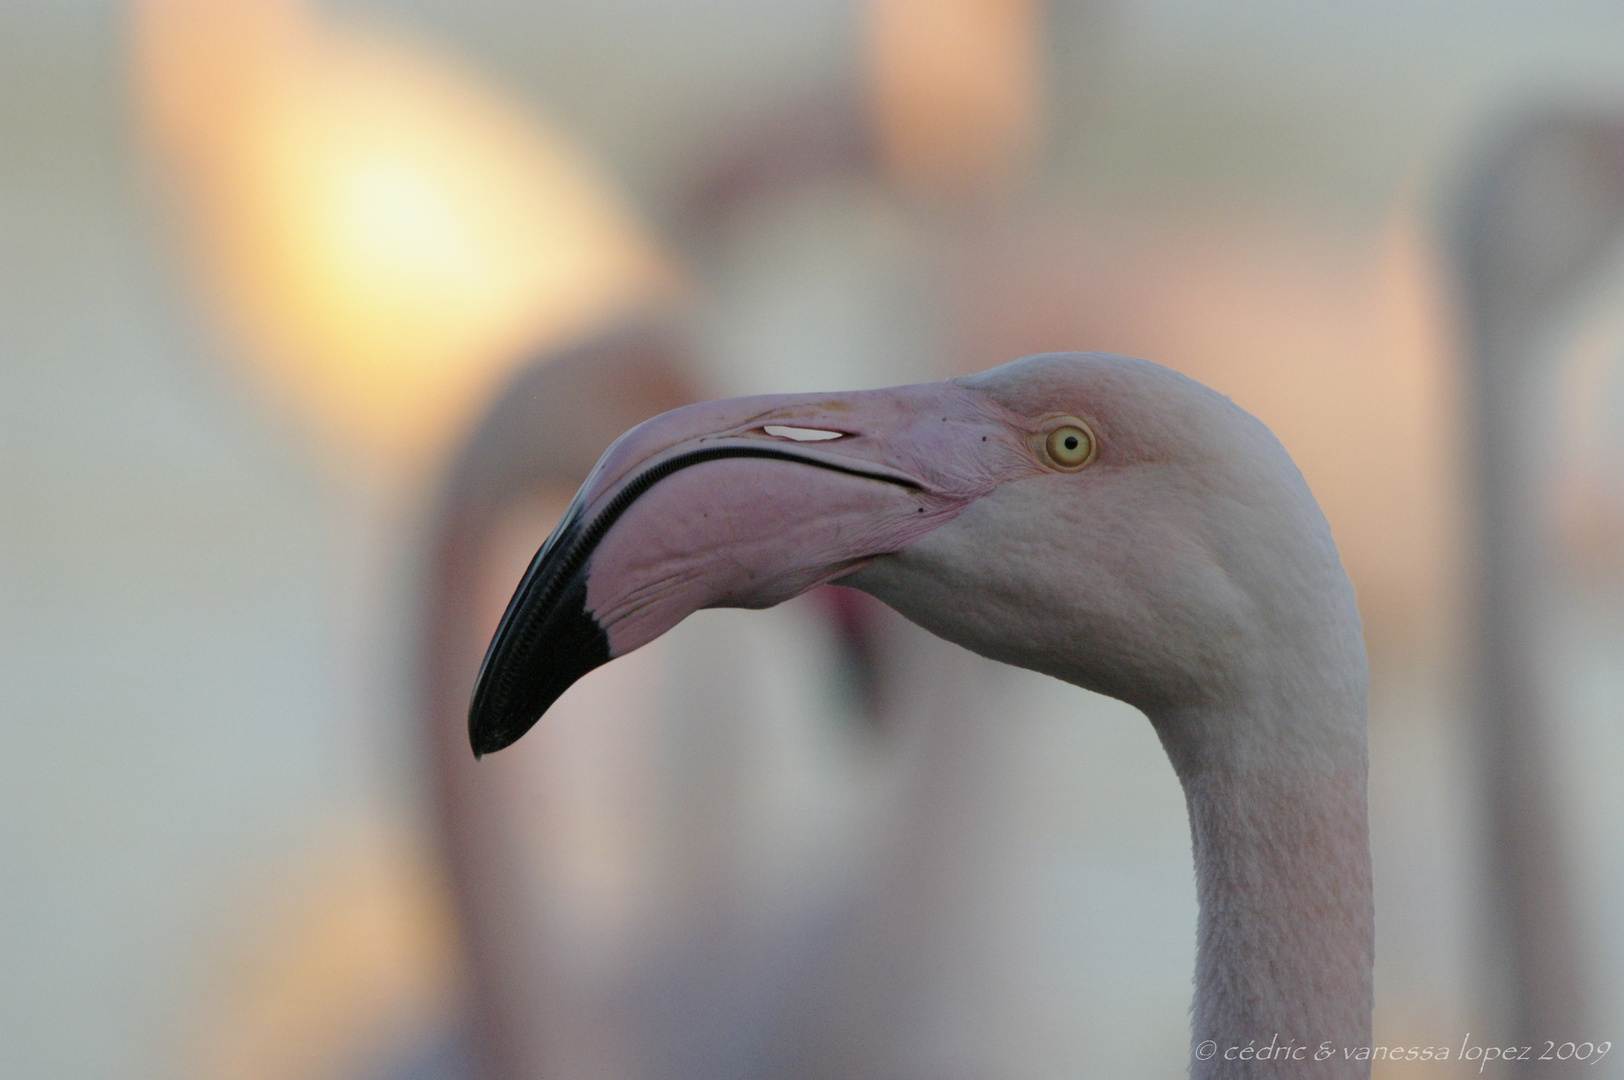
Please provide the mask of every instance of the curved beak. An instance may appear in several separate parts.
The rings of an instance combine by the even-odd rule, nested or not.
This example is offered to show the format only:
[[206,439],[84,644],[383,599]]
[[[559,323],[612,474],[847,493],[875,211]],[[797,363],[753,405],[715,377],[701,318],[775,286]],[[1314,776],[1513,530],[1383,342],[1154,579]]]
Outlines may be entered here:
[[504,748],[522,736],[567,689],[585,674],[657,637],[701,607],[769,607],[915,543],[1003,481],[1035,471],[1023,434],[1003,409],[980,391],[951,382],[845,394],[756,397],[705,403],[662,414],[627,432],[606,452],[530,565],[501,619],[478,676],[468,721],[475,756]]

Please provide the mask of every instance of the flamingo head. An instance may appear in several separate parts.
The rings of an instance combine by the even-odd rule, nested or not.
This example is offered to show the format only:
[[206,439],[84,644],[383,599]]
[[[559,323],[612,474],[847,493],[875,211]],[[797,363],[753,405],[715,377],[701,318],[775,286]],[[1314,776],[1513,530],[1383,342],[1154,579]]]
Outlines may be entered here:
[[[660,415],[627,432],[606,452],[528,568],[496,631],[478,678],[470,713],[470,737],[477,755],[516,741],[581,675],[661,635],[695,610],[708,607],[768,607],[832,580],[867,590],[928,630],[976,652],[1122,698],[1156,716],[1254,688],[1274,675],[1270,659],[1308,647],[1359,648],[1346,632],[1353,600],[1323,518],[1289,457],[1263,425],[1211,389],[1150,362],[1102,354],[1046,354],[947,382],[847,393],[740,398],[694,405]],[[1335,611],[1321,619],[1313,608],[1329,595]]]

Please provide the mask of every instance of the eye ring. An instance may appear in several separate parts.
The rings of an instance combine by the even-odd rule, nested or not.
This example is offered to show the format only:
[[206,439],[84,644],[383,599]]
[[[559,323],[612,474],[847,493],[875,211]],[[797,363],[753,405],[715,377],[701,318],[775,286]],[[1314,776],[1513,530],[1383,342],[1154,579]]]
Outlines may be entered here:
[[1097,441],[1092,432],[1084,422],[1072,417],[1063,417],[1041,436],[1041,456],[1047,464],[1065,471],[1076,471],[1090,464],[1095,458],[1097,451]]

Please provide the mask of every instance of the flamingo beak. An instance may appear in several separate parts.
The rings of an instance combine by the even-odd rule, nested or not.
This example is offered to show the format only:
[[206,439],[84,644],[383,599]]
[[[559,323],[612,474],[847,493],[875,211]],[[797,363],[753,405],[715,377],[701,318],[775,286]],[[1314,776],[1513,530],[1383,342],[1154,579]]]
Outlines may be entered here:
[[701,607],[769,607],[915,543],[1003,481],[1034,470],[1024,436],[985,393],[953,382],[844,394],[741,398],[686,407],[655,417],[622,436],[602,457],[521,580],[493,638],[477,679],[469,717],[470,740],[476,756],[504,748],[522,736],[571,685],[585,674],[659,636]]

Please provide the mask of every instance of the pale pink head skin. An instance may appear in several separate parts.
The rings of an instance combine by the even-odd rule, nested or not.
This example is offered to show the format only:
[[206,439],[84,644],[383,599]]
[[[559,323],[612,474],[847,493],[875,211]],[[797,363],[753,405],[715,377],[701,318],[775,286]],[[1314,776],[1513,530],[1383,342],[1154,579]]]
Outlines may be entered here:
[[[624,513],[603,532],[587,563],[585,612],[607,635],[609,656],[624,655],[703,606],[767,607],[835,578],[871,593],[927,629],[970,650],[1125,700],[1149,716],[1182,782],[1190,810],[1201,912],[1193,1043],[1264,1044],[1271,1036],[1351,1047],[1369,1045],[1373,924],[1365,801],[1365,663],[1359,615],[1326,521],[1291,459],[1263,425],[1216,392],[1149,362],[1094,353],[1032,356],[969,378],[878,391],[738,399],[678,409],[630,431],[605,456],[579,495],[571,520],[591,523],[620,497]],[[716,446],[782,448],[798,461],[737,458],[693,464],[662,478],[625,505],[625,492],[664,460]],[[1043,434],[1070,416],[1092,430],[1097,456],[1081,468],[1060,468],[1043,454]],[[1270,1076],[1368,1076],[1368,1064],[1344,1059],[1270,1071]],[[1191,1062],[1195,1077],[1248,1076],[1253,1065],[1219,1056]],[[768,435],[769,424],[842,433],[837,440],[795,443]]]

